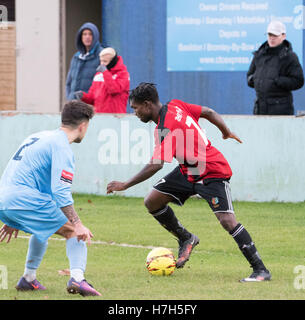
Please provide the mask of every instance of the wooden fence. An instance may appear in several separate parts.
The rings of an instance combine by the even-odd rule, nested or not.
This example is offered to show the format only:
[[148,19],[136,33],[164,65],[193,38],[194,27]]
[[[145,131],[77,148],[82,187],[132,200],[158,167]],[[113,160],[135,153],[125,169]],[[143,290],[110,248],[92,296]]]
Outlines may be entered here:
[[15,23],[9,23],[6,29],[0,29],[0,110],[16,110],[16,32]]

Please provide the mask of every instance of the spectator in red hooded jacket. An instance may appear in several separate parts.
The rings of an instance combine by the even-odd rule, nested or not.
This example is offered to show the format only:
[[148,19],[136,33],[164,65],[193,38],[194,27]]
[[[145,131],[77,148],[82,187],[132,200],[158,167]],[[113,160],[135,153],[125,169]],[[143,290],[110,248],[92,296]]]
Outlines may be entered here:
[[127,104],[129,93],[130,79],[129,74],[121,56],[118,56],[116,52],[113,48],[109,47],[104,49],[100,53],[100,66],[98,67],[91,86],[88,93],[81,91],[75,92],[76,97],[89,104],[93,105],[96,113],[126,113]]

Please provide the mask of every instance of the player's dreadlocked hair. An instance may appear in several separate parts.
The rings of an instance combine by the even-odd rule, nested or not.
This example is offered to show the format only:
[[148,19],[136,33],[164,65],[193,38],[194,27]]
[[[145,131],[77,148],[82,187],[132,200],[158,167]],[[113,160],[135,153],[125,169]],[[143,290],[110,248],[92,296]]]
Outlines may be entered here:
[[155,86],[157,86],[155,84],[142,82],[134,89],[130,91],[129,99],[129,103],[132,100],[139,103],[143,103],[145,100],[150,101],[154,103],[158,103],[159,101],[159,96]]
[[94,110],[93,106],[90,105],[78,100],[73,100],[69,101],[65,104],[61,114],[61,118],[62,124],[67,126],[76,127],[81,123],[84,121],[89,121],[94,115]]

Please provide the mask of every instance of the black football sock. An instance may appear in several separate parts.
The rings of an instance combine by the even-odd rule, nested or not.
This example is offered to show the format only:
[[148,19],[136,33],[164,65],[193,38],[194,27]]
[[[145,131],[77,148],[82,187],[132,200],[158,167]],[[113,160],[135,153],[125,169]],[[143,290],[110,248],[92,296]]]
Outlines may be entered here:
[[266,268],[262,261],[261,257],[258,253],[256,248],[251,238],[251,237],[247,231],[244,227],[244,226],[239,223],[237,225],[230,233],[236,242],[238,244],[239,248],[254,270],[266,270]]
[[173,210],[168,206],[165,207],[159,210],[152,212],[150,212],[153,216],[163,227],[174,235],[178,239],[183,241],[188,239],[191,237],[191,233],[186,230],[179,221],[175,215]]

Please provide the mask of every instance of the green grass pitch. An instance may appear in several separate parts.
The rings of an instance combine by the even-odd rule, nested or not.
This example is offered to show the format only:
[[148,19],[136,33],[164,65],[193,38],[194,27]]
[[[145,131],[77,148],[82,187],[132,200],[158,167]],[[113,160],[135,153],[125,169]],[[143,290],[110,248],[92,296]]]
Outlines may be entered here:
[[[112,196],[74,195],[75,207],[83,222],[94,233],[93,243],[88,249],[88,259],[86,277],[103,295],[102,297],[89,297],[85,299],[128,300],[201,300],[286,299],[305,299],[305,274],[304,278],[304,288],[298,289],[295,285],[298,274],[294,273],[295,267],[305,265],[304,253],[305,203],[258,203],[234,202],[237,220],[245,226],[251,235],[266,265],[272,273],[272,281],[262,283],[239,283],[239,279],[250,275],[251,269],[232,238],[221,226],[204,200],[191,199],[182,207],[172,206],[184,226],[199,237],[201,242],[194,250],[190,260],[183,269],[175,271],[170,277],[157,277],[149,274],[145,266],[146,257],[152,247],[162,246],[173,249],[175,256],[177,255],[177,241],[148,214],[143,204],[143,199]],[[67,276],[58,275],[59,270],[68,268],[64,241],[55,241],[61,238],[55,235],[50,239],[47,251],[36,276],[48,289],[44,292],[17,292],[15,286],[19,278],[23,273],[28,241],[25,233],[20,233],[21,237],[13,240],[8,244],[0,242],[0,265],[6,266],[8,274],[8,289],[0,289],[0,300],[22,300],[26,299],[47,300],[84,299],[78,295],[69,295],[66,291]],[[302,283],[302,279],[297,282]]]

